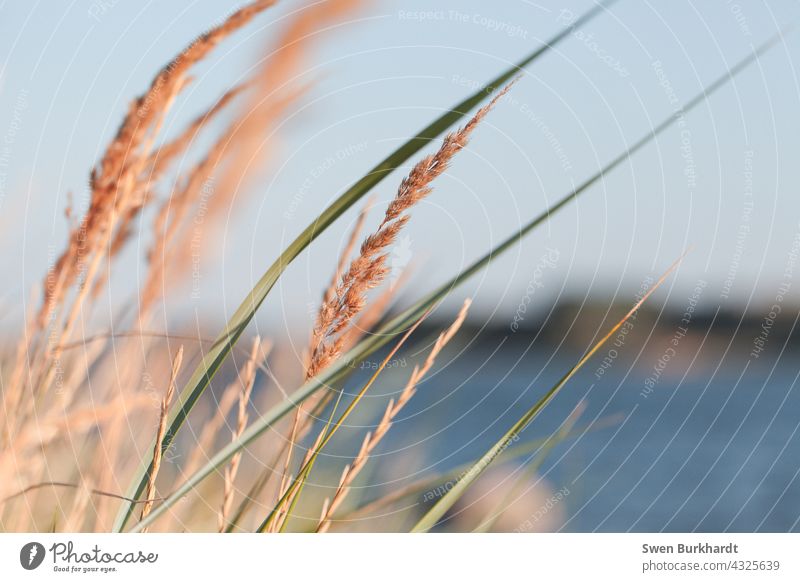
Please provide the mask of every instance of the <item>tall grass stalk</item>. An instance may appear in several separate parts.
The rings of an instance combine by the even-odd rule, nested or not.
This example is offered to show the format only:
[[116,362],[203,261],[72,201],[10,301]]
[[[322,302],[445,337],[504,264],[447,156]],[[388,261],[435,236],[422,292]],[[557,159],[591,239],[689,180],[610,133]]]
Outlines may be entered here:
[[[499,87],[508,81],[520,71],[567,37],[572,29],[565,29],[534,51],[428,125],[373,168],[324,210],[278,257],[247,296],[228,322],[212,348],[203,358],[179,397],[179,406],[170,419],[168,435],[171,439],[178,433],[190,411],[206,388],[283,272],[296,257],[347,210],[404,162],[453,125]],[[128,491],[127,497],[138,498],[142,493],[152,467],[152,457],[144,457]],[[130,504],[123,504],[118,513],[113,527],[114,531],[122,531],[133,509]],[[574,26],[580,26],[602,12],[613,0],[604,4],[598,4],[575,22]]]

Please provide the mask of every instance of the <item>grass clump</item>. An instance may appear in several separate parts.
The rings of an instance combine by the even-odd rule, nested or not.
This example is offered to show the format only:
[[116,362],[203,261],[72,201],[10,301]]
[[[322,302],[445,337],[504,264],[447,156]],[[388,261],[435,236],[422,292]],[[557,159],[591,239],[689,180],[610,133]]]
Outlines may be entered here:
[[[417,483],[377,499],[352,501],[356,481],[404,408],[466,319],[470,299],[433,343],[425,358],[413,367],[396,398],[385,404],[374,428],[363,435],[360,447],[318,501],[307,487],[315,462],[384,372],[384,368],[432,310],[462,284],[651,141],[678,118],[671,116],[596,173],[440,286],[393,316],[388,310],[397,287],[372,295],[388,276],[387,255],[417,204],[432,193],[432,186],[522,72],[555,45],[568,39],[571,29],[564,30],[427,125],[359,179],[308,224],[267,269],[216,338],[160,338],[146,330],[174,289],[186,280],[192,220],[202,211],[213,236],[213,222],[222,220],[240,184],[267,161],[262,141],[308,88],[293,83],[318,34],[362,4],[358,0],[316,2],[286,18],[275,45],[246,81],[223,90],[220,97],[175,135],[162,136],[170,111],[191,81],[191,70],[220,44],[274,4],[274,0],[251,1],[190,44],[154,77],[147,91],[133,101],[116,134],[90,174],[91,202],[82,217],[72,220],[65,248],[46,277],[41,305],[27,318],[25,332],[2,375],[3,415],[0,437],[0,516],[3,530],[112,531],[346,531],[352,517],[390,506],[420,491]],[[255,402],[257,379],[267,377],[269,342],[256,336],[249,350],[238,345],[248,326],[286,268],[328,228],[379,184],[433,141],[439,147],[421,158],[401,181],[378,226],[355,248],[365,225],[367,203],[333,271],[313,325],[299,385],[277,402]],[[149,211],[154,216],[144,283],[125,310],[126,332],[89,337],[78,323],[107,284],[134,228]],[[486,468],[508,449],[510,444],[606,340],[641,304],[647,295],[480,458],[470,465],[447,493],[419,520],[412,531],[428,531],[435,527]],[[345,396],[344,384],[354,372],[351,365],[390,345],[389,353],[356,395]],[[772,44],[765,44],[684,106],[681,115],[698,105]],[[207,390],[225,362],[245,359],[218,400]],[[186,171],[176,163],[200,143],[210,143]],[[598,5],[572,24],[577,28],[604,11],[609,2]],[[214,204],[201,209],[203,191],[213,182]],[[201,431],[183,431],[191,414],[200,417]],[[226,114],[230,116],[216,135],[207,135]],[[315,514],[313,519],[299,519],[300,506]],[[497,516],[467,528],[486,528]],[[72,509],[53,520],[61,506]],[[231,431],[225,431],[230,415],[235,417]],[[191,339],[197,347],[183,347]]]

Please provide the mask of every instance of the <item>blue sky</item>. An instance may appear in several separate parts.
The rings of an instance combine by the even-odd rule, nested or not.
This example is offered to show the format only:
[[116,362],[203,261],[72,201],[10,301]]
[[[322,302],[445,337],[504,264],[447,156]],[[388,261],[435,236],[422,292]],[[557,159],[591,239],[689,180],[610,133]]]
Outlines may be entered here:
[[[794,64],[800,40],[795,32],[686,118],[685,126],[669,130],[455,296],[476,295],[476,312],[503,318],[514,312],[532,279],[540,281],[533,304],[545,308],[559,295],[632,299],[644,278],[662,271],[689,246],[693,250],[659,299],[681,308],[699,280],[708,282],[702,305],[760,310],[771,304],[784,277],[800,227],[797,153],[800,149],[799,84]],[[800,15],[795,2],[638,2],[622,0],[535,64],[485,122],[413,218],[396,256],[415,267],[409,291],[414,296],[440,283],[597,170],[766,39]],[[580,14],[590,2],[436,2],[402,0],[367,3],[352,22],[330,31],[319,41],[303,79],[316,81],[307,106],[287,121],[269,170],[244,204],[229,217],[221,252],[203,263],[201,297],[178,302],[176,314],[188,308],[219,319],[227,316],[287,242],[344,188],[441,111],[564,27],[570,13]],[[138,1],[0,2],[0,205],[0,263],[7,277],[1,293],[15,319],[31,284],[41,279],[48,260],[64,243],[66,193],[85,194],[88,172],[113,134],[130,99],[142,92],[155,72],[195,36],[240,5],[231,1],[141,2]],[[286,13],[304,3],[282,2],[220,48],[203,66],[168,126],[175,129],[247,71]],[[265,309],[265,317],[305,318],[327,278],[354,211],[290,268]],[[145,235],[136,241],[113,282],[112,301],[126,296],[142,275],[140,257],[148,242]],[[376,188],[380,201],[388,201],[402,176],[399,171]],[[553,250],[559,258],[541,274],[536,267]]]

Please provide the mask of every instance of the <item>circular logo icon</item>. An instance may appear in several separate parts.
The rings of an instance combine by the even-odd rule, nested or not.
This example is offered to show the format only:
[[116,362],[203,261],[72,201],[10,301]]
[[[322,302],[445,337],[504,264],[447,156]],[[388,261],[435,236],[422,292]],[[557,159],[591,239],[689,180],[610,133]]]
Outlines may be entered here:
[[41,565],[45,557],[45,549],[43,545],[37,542],[30,542],[23,546],[20,552],[20,562],[23,568],[27,570],[33,570]]

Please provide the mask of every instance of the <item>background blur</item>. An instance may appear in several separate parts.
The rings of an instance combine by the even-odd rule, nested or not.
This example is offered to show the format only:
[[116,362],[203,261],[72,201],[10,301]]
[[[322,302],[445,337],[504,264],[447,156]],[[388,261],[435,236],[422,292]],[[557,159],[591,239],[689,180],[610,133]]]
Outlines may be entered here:
[[[466,296],[475,297],[468,325],[446,366],[430,377],[402,416],[378,481],[391,487],[423,470],[445,470],[475,457],[560,376],[672,261],[692,247],[680,268],[639,315],[630,334],[601,353],[528,431],[530,439],[556,428],[583,397],[589,404],[578,424],[602,419],[608,426],[560,445],[522,493],[507,529],[519,529],[556,490],[568,492],[548,516],[547,528],[574,531],[799,530],[800,516],[797,332],[800,240],[800,165],[800,86],[795,64],[800,35],[789,33],[778,45],[672,128],[457,293],[434,316],[447,319]],[[406,270],[408,299],[432,289],[607,163],[764,41],[800,17],[796,2],[637,2],[622,0],[534,64],[479,129],[414,217],[391,258],[395,276]],[[368,2],[355,19],[326,31],[300,81],[314,87],[281,126],[262,180],[231,207],[220,244],[210,245],[199,255],[195,280],[164,306],[164,329],[198,328],[213,336],[279,252],[320,210],[399,143],[479,85],[559,31],[592,4],[585,2],[401,1]],[[236,1],[135,2],[127,0],[48,2],[0,2],[0,270],[0,326],[10,342],[18,334],[32,286],[39,283],[65,241],[68,192],[80,212],[85,208],[88,172],[112,137],[131,99],[143,91],[156,71],[193,38],[240,6]],[[299,359],[320,295],[358,210],[352,211],[289,268],[262,309],[254,329],[276,340],[283,357]],[[186,100],[178,102],[168,123],[177,129],[254,65],[277,22],[303,4],[287,0],[265,14],[200,66]],[[141,256],[150,235],[145,226],[103,298],[110,308],[121,305],[142,280]],[[377,218],[403,175],[399,171],[380,185],[372,218]],[[108,313],[98,312],[95,324],[110,328]],[[395,464],[393,455],[413,460]]]

